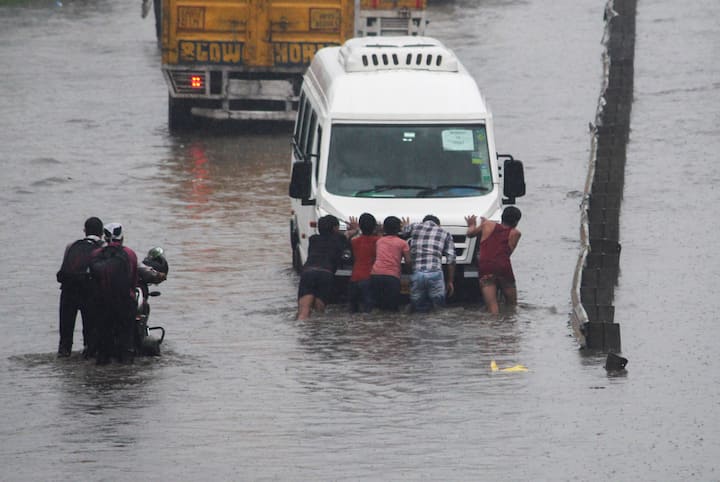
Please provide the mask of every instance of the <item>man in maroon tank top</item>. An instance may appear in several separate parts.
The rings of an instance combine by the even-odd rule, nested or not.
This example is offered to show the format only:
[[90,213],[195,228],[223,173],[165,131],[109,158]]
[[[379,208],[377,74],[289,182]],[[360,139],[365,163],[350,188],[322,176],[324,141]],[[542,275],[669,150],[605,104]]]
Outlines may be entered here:
[[516,227],[521,217],[521,211],[512,205],[504,209],[500,224],[482,217],[479,225],[477,225],[477,217],[473,215],[465,217],[468,227],[466,235],[471,238],[480,235],[480,245],[478,253],[478,272],[481,292],[485,303],[490,313],[497,314],[499,310],[497,291],[501,290],[508,305],[515,305],[517,301],[517,293],[515,279],[510,258],[519,241],[521,234]]

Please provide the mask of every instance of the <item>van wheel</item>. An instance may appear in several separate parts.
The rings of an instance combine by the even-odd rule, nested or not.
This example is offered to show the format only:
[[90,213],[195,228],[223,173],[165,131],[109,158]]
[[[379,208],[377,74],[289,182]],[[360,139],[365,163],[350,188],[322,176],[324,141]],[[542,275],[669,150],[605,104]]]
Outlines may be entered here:
[[455,278],[455,293],[453,297],[457,302],[464,302],[477,301],[478,297],[481,298],[479,286],[477,278]]
[[182,99],[174,98],[169,95],[168,98],[168,124],[171,131],[186,129],[193,126],[196,121],[191,112],[192,105],[190,99]]
[[302,267],[302,261],[300,251],[299,243],[300,241],[298,232],[294,225],[293,220],[290,223],[290,241],[292,256],[292,265],[296,273],[300,274]]
[[292,266],[296,273],[300,274],[302,270],[302,263],[299,244],[296,244],[292,250]]

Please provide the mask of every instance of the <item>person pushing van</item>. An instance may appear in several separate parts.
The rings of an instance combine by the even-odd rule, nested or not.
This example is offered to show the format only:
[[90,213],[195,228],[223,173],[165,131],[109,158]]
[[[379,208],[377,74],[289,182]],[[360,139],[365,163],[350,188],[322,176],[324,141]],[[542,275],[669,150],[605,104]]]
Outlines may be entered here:
[[380,237],[377,233],[377,221],[371,213],[362,213],[358,220],[351,216],[350,223],[351,229],[355,224],[359,225],[360,235],[352,238],[351,245],[353,260],[353,266],[348,287],[348,295],[351,312],[370,312],[375,305],[371,291],[371,271],[376,258],[376,243]]
[[481,217],[480,225],[477,225],[477,217],[473,215],[464,217],[468,226],[466,235],[470,238],[480,236],[478,255],[478,273],[481,293],[489,312],[495,314],[499,313],[499,307],[497,294],[498,290],[502,292],[508,305],[517,305],[517,292],[515,279],[510,258],[518,243],[522,233],[516,228],[520,220],[522,214],[516,206],[510,206],[505,208],[501,216],[501,224]]
[[333,293],[335,272],[342,259],[343,252],[348,246],[347,238],[357,233],[358,229],[357,224],[353,222],[345,237],[339,233],[339,221],[334,215],[325,215],[317,221],[318,234],[310,235],[307,260],[303,266],[298,291],[298,307],[296,319],[301,320],[308,319],[312,311],[323,312]]
[[[456,257],[453,239],[451,234],[440,227],[440,220],[432,214],[427,214],[421,223],[410,223],[408,218],[402,218],[403,228],[401,236],[409,239],[413,270],[411,277],[410,294],[411,310],[425,312],[433,308],[444,306],[447,298],[454,294],[454,278]],[[444,279],[442,257],[446,257],[447,271],[447,278]]]
[[376,249],[376,258],[371,270],[371,284],[374,300],[379,308],[391,311],[398,311],[401,299],[401,284],[402,262],[404,260],[409,271],[412,266],[409,247],[407,241],[398,236],[401,229],[401,220],[394,216],[387,216],[383,224],[384,236],[377,240]]

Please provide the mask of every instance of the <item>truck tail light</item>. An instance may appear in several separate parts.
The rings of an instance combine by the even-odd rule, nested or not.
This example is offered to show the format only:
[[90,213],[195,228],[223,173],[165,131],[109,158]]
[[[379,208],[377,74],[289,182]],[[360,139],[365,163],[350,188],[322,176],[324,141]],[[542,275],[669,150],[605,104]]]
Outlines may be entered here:
[[206,76],[205,72],[197,71],[171,71],[170,76],[176,92],[180,94],[204,94],[206,90]]
[[199,75],[192,75],[190,78],[190,86],[194,89],[200,89],[204,88],[204,80],[203,76]]

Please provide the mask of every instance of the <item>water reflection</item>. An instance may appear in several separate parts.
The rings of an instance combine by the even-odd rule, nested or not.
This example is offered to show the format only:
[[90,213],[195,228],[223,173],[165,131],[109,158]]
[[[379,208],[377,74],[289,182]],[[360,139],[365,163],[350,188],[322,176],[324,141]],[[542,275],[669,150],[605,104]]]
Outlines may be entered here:
[[[113,365],[99,367],[91,360],[83,360],[77,353],[68,359],[57,359],[54,353],[16,356],[10,358],[9,373],[7,389],[24,400],[33,400],[26,409],[33,417],[23,420],[8,420],[6,427],[19,435],[16,439],[20,444],[38,444],[33,433],[43,427],[41,432],[52,437],[43,442],[66,454],[71,454],[89,444],[99,450],[133,446],[137,441],[137,435],[150,422],[145,415],[148,408],[157,402],[154,385],[156,370],[160,358],[139,358],[134,365]],[[27,379],[44,380],[44,389],[34,395],[27,393]],[[23,426],[29,428],[31,432],[24,433]]]
[[275,128],[259,129],[229,133],[222,129],[175,136],[169,139],[169,151],[164,165],[164,180],[173,193],[196,215],[207,214],[206,210],[222,209],[234,207],[234,203],[253,203],[258,199],[267,197],[276,201],[285,199],[275,190],[287,182],[290,147],[289,133]]
[[210,176],[209,161],[204,147],[201,143],[197,142],[191,145],[188,149],[188,153],[190,157],[189,172],[191,179],[190,184],[191,186],[189,190],[190,194],[188,201],[189,205],[187,208],[192,209],[207,203],[212,191]]
[[242,128],[234,124],[219,126],[207,125],[195,131],[166,136],[164,150],[156,161],[157,169],[144,181],[143,190],[151,207],[137,223],[152,228],[156,236],[152,244],[161,244],[166,250],[173,271],[159,304],[180,315],[167,325],[172,340],[181,335],[174,325],[195,324],[199,318],[204,322],[221,322],[227,315],[227,306],[233,306],[233,317],[275,307],[294,296],[294,288],[286,289],[291,284],[288,233],[289,205],[286,197],[289,174],[290,131],[281,127],[262,128]]
[[[398,314],[376,313],[368,315],[353,315],[343,312],[345,306],[331,306],[326,315],[297,322],[298,344],[319,363],[343,366],[347,370],[356,371],[360,378],[369,378],[380,384],[391,384],[402,380],[421,387],[427,380],[453,369],[459,370],[457,375],[487,373],[491,359],[506,360],[517,360],[522,335],[517,316],[511,314],[498,317],[483,315],[476,307],[456,306],[428,314]],[[340,376],[345,377],[349,374],[343,372]]]

